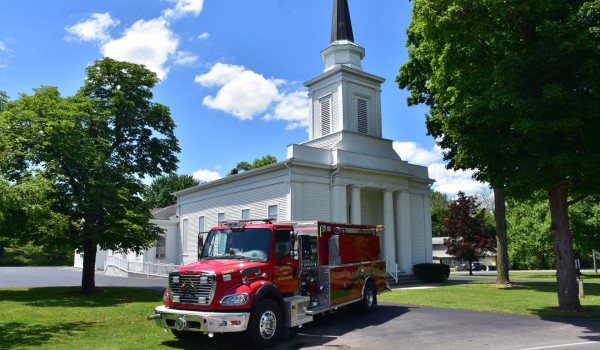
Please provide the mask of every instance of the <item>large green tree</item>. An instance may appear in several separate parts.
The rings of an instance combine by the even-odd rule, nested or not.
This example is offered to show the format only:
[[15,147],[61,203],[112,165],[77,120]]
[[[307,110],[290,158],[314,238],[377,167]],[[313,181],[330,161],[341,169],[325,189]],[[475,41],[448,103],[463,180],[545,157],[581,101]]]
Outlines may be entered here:
[[413,0],[412,19],[408,32],[409,61],[402,66],[397,80],[400,87],[410,90],[409,104],[427,104],[430,109],[427,119],[428,132],[437,139],[452,169],[476,169],[475,177],[501,192],[496,199],[496,212],[503,192],[518,198],[526,198],[540,189],[547,193],[552,217],[550,228],[557,260],[558,300],[561,311],[580,309],[573,260],[572,238],[567,206],[600,190],[600,179],[595,175],[600,167],[600,149],[597,136],[600,130],[600,1],[543,0],[535,2],[512,0],[469,1],[465,0]]
[[236,167],[232,171],[232,173],[236,173],[242,171],[247,171],[258,168],[266,166],[272,164],[277,163],[277,158],[271,155],[267,155],[260,158],[256,158],[251,165],[246,161],[242,161],[237,163]]
[[154,179],[148,188],[146,188],[143,194],[143,198],[151,208],[163,208],[171,205],[176,204],[177,200],[173,193],[187,188],[199,185],[201,182],[190,175],[167,174]]
[[548,233],[548,228],[551,222],[550,214],[547,200],[543,200],[543,193],[541,192],[527,200],[519,200],[509,199],[507,207],[507,233],[509,245],[510,260],[514,268],[521,269],[548,269],[555,265],[555,261],[552,238]]
[[[509,249],[512,265],[522,269],[545,269],[551,267],[555,262],[552,237],[546,233],[551,221],[550,211],[548,201],[544,199],[544,192],[538,192],[530,200],[509,200],[507,214]],[[571,227],[573,232],[574,252],[576,258],[585,259],[591,255],[593,250],[600,248],[600,198],[596,196],[590,196],[569,208],[569,212]]]
[[53,211],[68,217],[68,227],[59,239],[66,239],[73,248],[83,253],[82,292],[91,293],[95,288],[95,261],[97,248],[138,252],[153,244],[161,230],[155,225],[149,223],[151,209],[140,197],[145,185],[140,180],[145,176],[156,176],[176,170],[176,153],[180,150],[173,132],[175,126],[168,107],[152,101],[153,95],[151,90],[159,80],[154,73],[140,65],[104,58],[87,67],[85,84],[74,97],[62,98],[55,87],[36,88],[33,95],[22,94],[17,100],[6,103],[0,115],[0,168],[8,180],[18,183],[35,171],[52,183],[55,189]]
[[446,194],[433,190],[431,190],[431,212],[432,234],[433,237],[443,237],[446,235],[445,232],[444,222],[446,218],[446,211],[448,210],[448,206],[450,202]]

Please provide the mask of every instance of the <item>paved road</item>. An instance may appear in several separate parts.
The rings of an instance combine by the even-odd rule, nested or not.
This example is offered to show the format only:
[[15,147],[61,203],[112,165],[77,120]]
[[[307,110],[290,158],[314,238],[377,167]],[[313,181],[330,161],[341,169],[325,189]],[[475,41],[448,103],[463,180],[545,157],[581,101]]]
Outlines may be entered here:
[[[70,267],[0,267],[0,288],[25,287],[42,287],[65,286],[81,286],[81,269]],[[163,291],[167,284],[167,278],[126,278],[106,275],[102,272],[97,272],[95,278],[96,286],[141,287]]]
[[[512,315],[476,312],[416,306],[381,303],[376,312],[366,316],[356,316],[342,309],[332,315],[320,316],[314,322],[304,325],[299,334],[279,343],[276,349],[366,349],[389,350],[398,348],[411,350],[464,349],[525,350],[559,349],[564,350],[600,350],[600,319],[545,319],[534,316]],[[81,271],[74,268],[36,267],[0,267],[0,288],[14,287],[69,286],[80,285]],[[122,278],[106,276],[99,272],[96,276],[97,286],[117,286],[150,288],[162,291],[167,279]],[[200,337],[196,345],[201,349],[203,344],[217,341],[228,342],[234,337],[230,335],[216,335],[214,339]]]

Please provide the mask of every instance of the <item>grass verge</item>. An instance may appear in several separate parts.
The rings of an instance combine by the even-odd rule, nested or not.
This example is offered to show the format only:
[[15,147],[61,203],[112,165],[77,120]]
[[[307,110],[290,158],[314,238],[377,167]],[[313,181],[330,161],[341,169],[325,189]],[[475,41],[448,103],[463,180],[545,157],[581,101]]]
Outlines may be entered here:
[[487,312],[533,315],[544,317],[569,317],[600,318],[600,284],[588,285],[584,287],[585,297],[579,300],[584,310],[577,312],[558,312],[558,306],[557,287],[556,283],[540,282],[518,282],[510,288],[499,288],[489,281],[473,281],[466,283],[445,283],[436,288],[426,289],[397,289],[379,296],[378,300],[396,303],[458,309]]
[[196,349],[201,348],[206,350],[235,349],[235,345],[227,340],[209,339],[206,335],[179,342],[172,334],[164,332],[151,321],[146,321],[146,316],[153,313],[154,307],[162,303],[162,292],[138,289],[97,287],[97,292],[92,295],[81,295],[78,287],[57,287],[55,288],[23,288],[0,289],[0,309],[2,313],[0,320],[0,348],[6,349],[153,349],[161,347],[179,349]]

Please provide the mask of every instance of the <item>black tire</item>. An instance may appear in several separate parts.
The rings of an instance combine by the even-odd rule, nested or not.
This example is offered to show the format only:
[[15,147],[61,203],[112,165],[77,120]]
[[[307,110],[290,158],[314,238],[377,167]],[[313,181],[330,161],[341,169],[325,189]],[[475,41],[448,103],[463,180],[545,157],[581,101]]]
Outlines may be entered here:
[[282,330],[284,326],[280,307],[276,302],[270,299],[265,299],[260,302],[258,306],[252,313],[247,331],[247,336],[249,341],[255,348],[262,349],[266,349],[274,346],[278,341],[282,333]]
[[365,314],[372,312],[375,308],[377,304],[377,290],[375,285],[372,280],[369,280],[365,286],[364,292],[362,300],[353,304],[353,310],[360,313]]

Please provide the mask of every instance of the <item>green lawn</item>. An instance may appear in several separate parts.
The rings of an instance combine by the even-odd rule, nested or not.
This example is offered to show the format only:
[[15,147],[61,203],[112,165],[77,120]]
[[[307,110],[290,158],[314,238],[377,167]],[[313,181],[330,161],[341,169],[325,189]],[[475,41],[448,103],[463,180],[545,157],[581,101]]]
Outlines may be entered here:
[[[0,289],[0,349],[144,349],[165,348],[182,349],[225,350],[237,348],[235,341],[240,335],[215,335],[215,339],[210,339],[206,336],[200,336],[190,340],[178,341],[171,333],[166,333],[146,318],[162,300],[162,292],[139,289],[98,287],[96,293],[90,296],[80,295],[78,287],[58,287],[54,288],[22,288]],[[551,316],[600,317],[600,283],[600,277],[589,278],[585,289],[586,295],[581,301],[586,311],[566,315],[555,311],[557,304],[556,283],[543,283],[518,282],[513,288],[498,289],[492,281],[474,281],[467,283],[446,283],[431,289],[401,289],[380,295],[378,300],[410,305],[423,305],[481,311]],[[538,279],[545,280],[549,276],[537,276]]]
[[179,341],[170,333],[166,333],[151,321],[146,321],[146,316],[153,313],[153,308],[162,302],[162,293],[148,290],[120,288],[97,288],[97,292],[91,296],[84,296],[78,293],[79,287],[59,287],[55,288],[36,288],[0,289],[0,309],[2,313],[0,320],[0,348],[6,349],[153,349],[160,347],[179,349],[235,349],[235,344],[223,339],[210,339],[204,335],[188,341]]
[[562,313],[557,311],[558,303],[556,277],[552,274],[530,273],[528,274],[511,274],[511,280],[534,280],[540,282],[517,282],[510,288],[499,288],[494,284],[496,276],[472,276],[486,278],[490,281],[474,281],[466,283],[460,283],[446,282],[436,288],[426,289],[397,289],[391,292],[380,295],[378,300],[404,304],[419,305],[480,311],[545,316],[588,317],[600,318],[600,276],[594,275],[584,277],[584,298],[579,299],[584,311],[571,313]]

